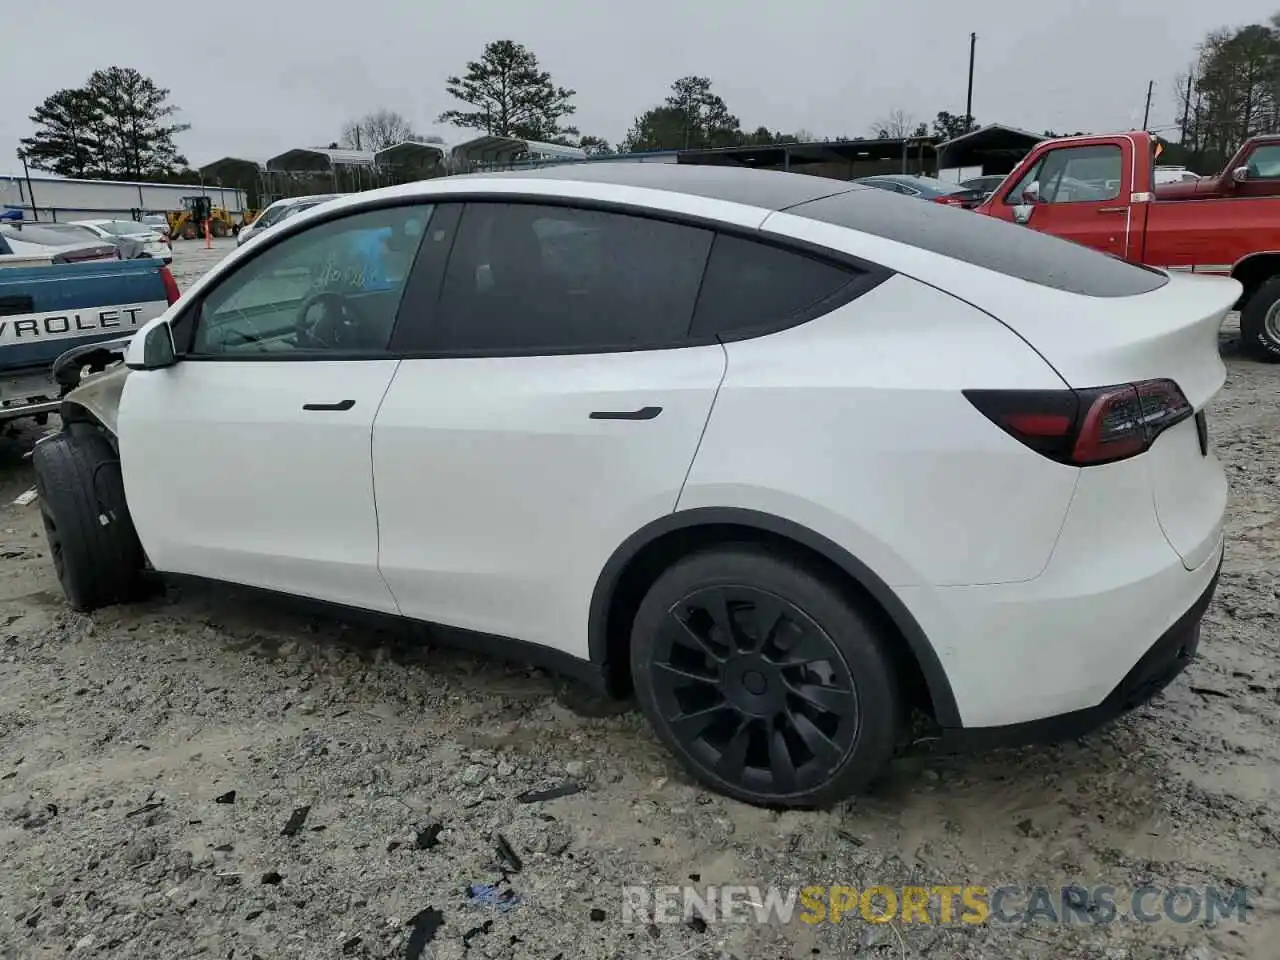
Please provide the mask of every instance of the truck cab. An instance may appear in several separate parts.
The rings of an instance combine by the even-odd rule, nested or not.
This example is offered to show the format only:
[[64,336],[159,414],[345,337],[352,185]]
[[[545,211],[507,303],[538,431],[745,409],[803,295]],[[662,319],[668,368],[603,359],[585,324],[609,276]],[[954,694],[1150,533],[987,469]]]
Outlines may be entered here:
[[[1153,165],[1150,151],[1139,147],[1134,138],[1141,135],[1126,134],[1114,136],[1084,136],[1045,141],[1034,149],[977,210],[987,215],[1015,222],[1089,246],[1128,260],[1140,258],[1141,238],[1134,222],[1133,207],[1151,200]],[[1146,157],[1145,167],[1137,162],[1139,155]]]
[[1139,132],[1051,139],[1036,145],[976,212],[1062,237],[1126,260],[1170,271],[1232,277],[1245,287],[1240,302],[1242,347],[1253,359],[1280,363],[1280,189],[1254,194],[1254,185],[1274,177],[1280,187],[1280,138],[1256,138],[1238,153],[1254,165],[1232,173],[1233,187],[1228,195],[1214,195],[1207,186],[1194,203],[1165,197],[1168,189],[1199,190],[1201,182],[1155,188],[1155,141],[1149,133]]
[[1190,183],[1171,183],[1157,186],[1156,193],[1159,200],[1191,200],[1263,197],[1280,195],[1280,135],[1257,136],[1247,140],[1219,173]]

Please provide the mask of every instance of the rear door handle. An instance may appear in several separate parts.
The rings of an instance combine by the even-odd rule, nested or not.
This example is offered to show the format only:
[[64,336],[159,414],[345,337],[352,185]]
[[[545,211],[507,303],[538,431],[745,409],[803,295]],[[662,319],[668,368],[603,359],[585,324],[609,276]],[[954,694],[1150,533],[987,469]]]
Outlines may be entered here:
[[305,403],[302,408],[305,411],[346,411],[351,409],[355,406],[355,401],[350,399],[340,401],[331,403],[323,403],[319,402],[309,403]]
[[594,411],[589,414],[589,419],[610,420],[651,420],[655,418],[661,413],[663,408],[658,406],[646,406],[633,411]]
[[1098,208],[1097,211],[1099,214],[1118,213],[1126,213],[1129,207],[1123,206],[1119,206],[1117,207],[1108,207]]

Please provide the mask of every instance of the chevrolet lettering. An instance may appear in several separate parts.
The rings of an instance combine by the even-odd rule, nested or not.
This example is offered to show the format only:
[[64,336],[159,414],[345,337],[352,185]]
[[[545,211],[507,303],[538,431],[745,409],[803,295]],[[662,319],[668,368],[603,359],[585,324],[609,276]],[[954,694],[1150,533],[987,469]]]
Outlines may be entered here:
[[139,304],[110,309],[76,311],[17,317],[0,318],[0,344],[39,338],[77,337],[83,334],[133,329],[162,312],[166,305],[162,302],[157,304]]

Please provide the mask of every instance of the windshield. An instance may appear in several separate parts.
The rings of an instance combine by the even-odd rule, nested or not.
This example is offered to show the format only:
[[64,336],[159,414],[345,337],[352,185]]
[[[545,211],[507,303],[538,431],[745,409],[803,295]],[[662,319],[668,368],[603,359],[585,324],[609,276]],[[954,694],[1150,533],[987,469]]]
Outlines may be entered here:
[[278,202],[266,208],[253,225],[256,227],[266,227],[282,219],[286,214],[289,208],[289,204],[285,202]]
[[282,220],[290,218],[306,210],[319,205],[324,200],[318,200],[304,203],[296,204],[286,209],[285,213],[278,219]]
[[963,186],[928,177],[917,176],[906,179],[906,182],[921,189],[940,194],[949,194],[961,192],[967,189]]
[[144,234],[148,232],[144,226],[137,223],[125,221],[111,221],[98,225],[105,231],[115,236],[129,236],[133,235]]

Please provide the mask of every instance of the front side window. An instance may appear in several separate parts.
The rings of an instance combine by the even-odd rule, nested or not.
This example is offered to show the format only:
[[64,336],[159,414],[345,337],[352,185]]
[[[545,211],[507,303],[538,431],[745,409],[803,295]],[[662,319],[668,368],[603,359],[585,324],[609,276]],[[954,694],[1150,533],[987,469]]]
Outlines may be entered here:
[[239,358],[302,352],[381,352],[387,348],[407,278],[433,210],[429,204],[378,209],[326,221],[287,237],[246,262],[202,296],[189,353],[193,357],[233,355]]
[[1247,162],[1248,173],[1249,179],[1271,179],[1280,178],[1280,144],[1260,146],[1252,153]]
[[1119,145],[1112,144],[1095,145],[1052,149],[1043,154],[1005,196],[1004,203],[1014,205],[1023,203],[1023,193],[1033,182],[1038,185],[1040,203],[1102,202],[1119,198],[1123,173],[1123,153]]
[[671,344],[687,338],[701,279],[713,236],[711,231],[644,217],[563,206],[478,201],[466,205],[445,276],[436,317],[425,339],[432,350],[476,353],[601,352]]

